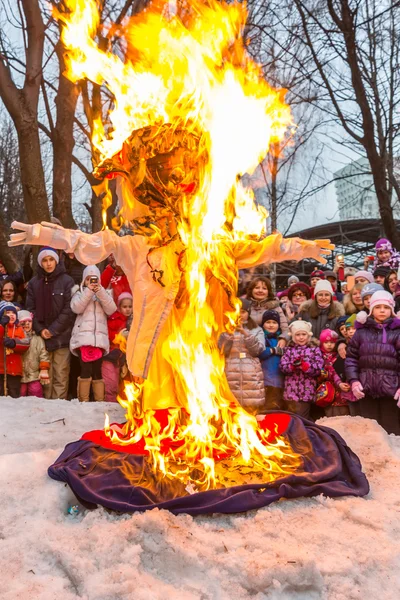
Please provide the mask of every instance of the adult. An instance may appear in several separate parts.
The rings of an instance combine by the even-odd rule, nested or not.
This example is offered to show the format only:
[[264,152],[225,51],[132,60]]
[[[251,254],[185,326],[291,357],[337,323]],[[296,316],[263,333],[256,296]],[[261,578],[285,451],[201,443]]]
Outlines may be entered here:
[[57,399],[67,399],[70,367],[70,357],[69,344],[75,316],[70,308],[71,292],[75,282],[66,272],[64,263],[60,263],[58,252],[52,248],[45,247],[38,253],[38,262],[37,275],[30,280],[27,294],[26,309],[34,314],[33,326],[36,333],[44,339],[46,347],[50,355],[50,385],[46,386],[44,392],[46,398]]
[[281,333],[288,333],[288,323],[285,315],[281,307],[278,299],[274,296],[271,284],[268,278],[261,276],[251,281],[247,289],[246,297],[251,303],[251,316],[256,325],[260,326],[264,312],[267,310],[276,310],[280,317]]
[[338,318],[346,313],[342,304],[334,300],[334,292],[331,285],[328,281],[319,280],[314,289],[314,298],[306,301],[300,307],[297,318],[299,320],[305,320],[311,324],[313,336],[319,340],[320,335],[322,330],[327,329],[335,330]]
[[390,267],[386,266],[379,266],[373,271],[374,282],[379,284],[383,286],[384,287],[386,277],[391,271]]
[[310,284],[311,288],[315,288],[316,285],[318,281],[326,279],[325,278],[325,272],[319,269],[316,269],[311,273],[310,278]]
[[112,291],[114,302],[117,303],[119,296],[125,292],[132,294],[127,277],[122,269],[116,262],[114,255],[112,253],[108,258],[109,263],[101,274],[101,284],[104,289],[111,289]]
[[362,291],[364,287],[364,284],[358,283],[353,286],[353,287],[346,295],[343,302],[344,307],[346,315],[351,315],[356,314],[364,309],[364,303],[362,297]]
[[286,305],[285,310],[287,318],[289,322],[296,316],[299,310],[301,305],[307,300],[311,299],[311,291],[308,285],[303,282],[299,282],[292,285],[291,286],[288,291],[288,299],[289,301]]
[[13,304],[19,311],[22,307],[21,303],[18,302],[18,290],[16,285],[14,281],[10,280],[3,280],[0,284],[0,299],[5,302]]
[[8,273],[6,268],[3,262],[0,259],[0,281],[12,281],[18,286],[23,283],[23,274],[21,270],[19,270],[14,273]]
[[327,271],[329,270],[325,271],[325,276],[326,280],[330,282],[331,285],[337,300],[342,303],[344,296],[344,295],[338,288],[338,284],[337,275],[338,274],[333,271]]
[[84,265],[77,260],[74,253],[62,253],[61,260],[63,260],[65,265],[66,273],[71,276],[74,281],[76,285],[80,286],[84,269]]
[[392,269],[388,274],[385,279],[384,288],[387,292],[388,291],[394,296],[395,293],[399,282],[398,277],[398,271],[394,269]]
[[358,283],[363,284],[374,283],[374,279],[373,274],[365,270],[361,270],[357,272],[356,272],[354,276],[355,282],[357,285]]

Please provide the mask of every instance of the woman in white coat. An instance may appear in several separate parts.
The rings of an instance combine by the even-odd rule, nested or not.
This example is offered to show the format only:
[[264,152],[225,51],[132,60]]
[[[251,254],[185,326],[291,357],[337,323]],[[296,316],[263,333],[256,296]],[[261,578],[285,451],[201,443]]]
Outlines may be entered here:
[[105,392],[101,372],[102,357],[109,352],[109,341],[107,323],[107,317],[114,313],[117,308],[110,294],[101,286],[99,269],[94,265],[88,265],[83,272],[83,278],[80,288],[71,298],[71,309],[77,316],[73,329],[70,344],[70,351],[80,358],[80,376],[78,380],[78,399],[82,402],[89,401],[91,385],[95,401],[103,401]]

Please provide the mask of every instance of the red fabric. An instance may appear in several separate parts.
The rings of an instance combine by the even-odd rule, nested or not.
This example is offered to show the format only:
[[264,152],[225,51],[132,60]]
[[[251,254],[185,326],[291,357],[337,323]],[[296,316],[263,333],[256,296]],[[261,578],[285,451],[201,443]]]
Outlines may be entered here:
[[304,362],[304,360],[301,364],[301,369],[304,373],[305,372],[309,371],[310,367],[310,364],[308,362]]
[[113,298],[116,304],[117,303],[119,295],[124,292],[132,293],[129,285],[128,280],[125,274],[121,275],[115,275],[116,271],[111,265],[107,265],[101,275],[101,285],[106,289],[112,289],[113,293]]
[[103,353],[101,349],[96,347],[90,346],[82,346],[80,347],[81,357],[83,362],[92,362],[98,360],[102,357]]
[[[21,354],[28,350],[30,344],[21,344],[17,341],[25,338],[24,330],[18,325],[6,325],[6,336],[16,340],[16,346],[6,357],[6,369],[8,375],[17,376],[22,376],[23,372],[22,359]],[[0,325],[0,374],[4,374],[4,347],[3,343],[4,333],[4,327]]]
[[110,349],[119,348],[119,346],[112,343],[116,335],[121,331],[126,328],[127,322],[128,319],[118,311],[114,312],[108,319],[107,323],[108,327],[108,332],[110,343]]

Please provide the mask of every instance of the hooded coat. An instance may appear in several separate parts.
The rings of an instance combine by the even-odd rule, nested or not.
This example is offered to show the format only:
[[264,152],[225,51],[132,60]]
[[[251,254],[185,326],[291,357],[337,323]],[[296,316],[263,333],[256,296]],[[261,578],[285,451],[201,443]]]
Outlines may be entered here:
[[29,341],[26,339],[24,331],[21,326],[16,323],[6,325],[6,327],[0,324],[0,374],[4,374],[4,336],[15,340],[16,345],[12,350],[6,349],[6,374],[12,376],[22,376],[23,372],[22,361],[22,354],[28,350],[29,346]]
[[264,386],[266,387],[283,388],[284,382],[284,377],[280,369],[280,362],[283,351],[278,348],[280,329],[275,333],[269,333],[264,330],[265,345],[265,349],[259,356],[264,378]]
[[49,370],[50,366],[50,359],[48,351],[46,349],[45,342],[42,337],[38,336],[32,330],[32,335],[26,334],[30,341],[28,350],[24,353],[22,358],[23,362],[23,375],[20,383],[29,383],[40,380],[40,370]]
[[360,381],[366,395],[376,398],[394,396],[400,385],[400,318],[391,318],[383,324],[377,323],[372,317],[368,317],[364,325],[359,325],[347,348],[345,364],[346,377],[349,383]]
[[224,354],[226,359],[225,370],[230,389],[240,404],[247,410],[253,413],[257,413],[265,403],[264,377],[259,358],[258,357],[265,348],[264,333],[260,326],[255,329],[248,330],[251,335],[247,336],[239,332],[232,334],[222,333],[219,339],[218,345]]
[[286,334],[288,331],[288,322],[285,314],[282,309],[278,300],[277,299],[269,300],[257,301],[253,299],[250,299],[251,305],[251,317],[256,324],[260,326],[264,312],[268,310],[274,310],[279,313],[280,319],[280,329],[282,334]]
[[70,344],[70,349],[73,354],[78,355],[77,350],[83,346],[91,346],[102,349],[105,353],[109,353],[109,340],[107,322],[107,317],[114,313],[117,308],[110,294],[102,286],[96,294],[91,290],[83,285],[86,277],[90,275],[97,277],[100,283],[100,271],[95,265],[86,267],[83,273],[81,286],[71,299],[71,306],[72,310],[77,316],[73,329]]
[[319,339],[322,330],[327,329],[336,330],[337,321],[340,316],[344,316],[345,312],[343,305],[338,302],[333,300],[328,308],[322,310],[318,305],[316,300],[312,299],[305,302],[301,305],[298,314],[294,320],[304,320],[310,323],[312,327],[312,333],[315,338]]
[[320,376],[324,363],[323,355],[318,347],[313,345],[300,346],[290,342],[281,359],[280,366],[281,371],[285,374],[284,397],[284,401],[299,401],[312,403],[316,400],[317,378]]

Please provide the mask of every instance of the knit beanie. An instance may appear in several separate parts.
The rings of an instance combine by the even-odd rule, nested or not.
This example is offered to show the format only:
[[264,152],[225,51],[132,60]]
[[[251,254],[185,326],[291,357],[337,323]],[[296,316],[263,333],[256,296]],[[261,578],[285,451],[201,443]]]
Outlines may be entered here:
[[299,282],[294,284],[289,288],[288,293],[289,300],[292,301],[293,296],[296,291],[300,291],[303,292],[307,299],[310,299],[311,295],[310,289],[308,285],[303,282]]
[[306,332],[311,338],[312,336],[312,328],[311,324],[307,321],[301,320],[296,320],[289,325],[289,331],[292,337],[292,339],[294,335],[299,332]]
[[43,247],[38,254],[38,258],[37,259],[39,266],[42,266],[42,262],[44,258],[50,256],[55,259],[56,263],[59,264],[59,256],[56,250],[50,247]]
[[288,278],[288,284],[289,288],[290,286],[299,282],[299,278],[297,276],[293,275]]
[[377,283],[369,283],[365,285],[361,291],[361,297],[363,301],[365,297],[369,296],[373,294],[377,291],[381,291],[384,290],[383,286]]
[[379,266],[374,270],[373,275],[374,277],[378,276],[382,276],[385,277],[390,273],[391,269],[390,267],[386,266]]
[[325,329],[321,331],[320,338],[319,337],[321,345],[322,344],[326,342],[335,342],[337,341],[339,337],[337,333],[333,330],[329,329]]
[[321,279],[325,279],[325,272],[321,270],[317,269],[316,269],[311,273],[310,277],[310,281],[313,278],[318,277]]
[[6,311],[13,311],[17,318],[18,316],[18,311],[15,305],[9,302],[4,301],[0,301],[0,319],[1,319]]
[[20,323],[27,321],[32,321],[33,319],[33,315],[30,311],[24,310],[20,310],[18,313],[18,319]]
[[381,250],[387,250],[391,252],[393,252],[393,247],[390,241],[384,238],[380,238],[382,239],[378,240],[375,246],[375,249],[377,252]]
[[369,272],[364,270],[360,270],[354,275],[355,279],[355,281],[358,277],[362,277],[368,280],[370,284],[374,282],[373,274]]
[[348,316],[346,315],[341,315],[337,320],[336,325],[336,329],[339,330],[342,325],[345,324],[348,318]]
[[100,282],[100,272],[97,266],[95,265],[87,265],[83,271],[82,278],[82,282],[83,284],[87,276],[97,277]]
[[276,321],[279,327],[280,327],[280,316],[278,312],[275,310],[271,309],[266,311],[265,311],[262,316],[261,325],[262,328],[265,323],[265,322],[270,320],[272,321]]
[[391,294],[384,290],[382,291],[378,291],[373,294],[371,298],[370,305],[370,311],[369,315],[372,315],[373,310],[375,306],[382,305],[388,306],[391,310],[393,316],[395,316],[394,309],[395,303],[393,298]]
[[128,299],[133,300],[133,295],[128,292],[123,292],[118,296],[117,303],[118,308],[120,304],[124,299]]
[[355,327],[355,323],[358,315],[354,314],[347,318],[347,319],[345,323],[346,324],[346,328]]
[[333,293],[334,294],[332,286],[330,282],[325,280],[319,280],[316,284],[315,288],[314,289],[314,298],[319,292],[324,291],[329,292],[333,297]]

